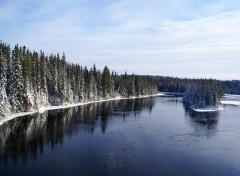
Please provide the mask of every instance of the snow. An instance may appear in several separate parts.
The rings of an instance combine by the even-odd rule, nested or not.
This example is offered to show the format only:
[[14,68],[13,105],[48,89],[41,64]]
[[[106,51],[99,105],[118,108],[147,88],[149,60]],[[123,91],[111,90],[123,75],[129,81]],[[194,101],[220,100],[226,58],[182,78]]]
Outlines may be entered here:
[[159,93],[155,95],[158,96],[164,96],[166,94],[162,92]]
[[222,98],[234,99],[237,97],[230,96],[226,96],[226,95]]
[[215,112],[223,110],[225,110],[220,106],[217,107],[209,106],[205,108],[195,108],[191,107],[191,109],[197,112]]
[[27,112],[15,113],[11,115],[9,113],[9,117],[8,114],[4,114],[7,116],[1,119],[0,120],[0,126],[4,123],[18,117],[29,115],[36,113],[38,112],[36,111],[32,111],[34,112]]
[[46,111],[45,107],[40,107],[42,108],[39,108],[38,112],[41,114],[45,112]]
[[240,105],[240,101],[219,101],[223,104],[232,105],[238,105],[236,106]]
[[122,99],[120,98],[122,97],[118,96],[114,99]]
[[160,93],[153,95],[140,96],[136,97],[129,97],[131,98],[125,97],[121,97],[119,96],[115,98],[105,99],[100,100],[96,101],[92,101],[81,103],[69,104],[58,106],[51,106],[41,107],[37,110],[39,111],[25,112],[10,114],[6,114],[4,115],[6,116],[1,119],[0,117],[0,126],[4,123],[18,117],[29,115],[37,113],[44,113],[46,111],[51,110],[64,109],[73,107],[80,106],[88,104],[101,102],[110,101],[119,100],[128,99],[143,98],[159,96],[163,96],[165,94]]

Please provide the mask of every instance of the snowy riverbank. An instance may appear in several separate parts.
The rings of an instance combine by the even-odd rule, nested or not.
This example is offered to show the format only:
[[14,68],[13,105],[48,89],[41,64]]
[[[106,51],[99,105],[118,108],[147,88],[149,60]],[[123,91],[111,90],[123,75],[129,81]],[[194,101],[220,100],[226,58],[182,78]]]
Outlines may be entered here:
[[224,110],[225,109],[220,106],[215,107],[211,106],[207,106],[209,107],[202,108],[198,108],[190,107],[193,111],[200,112],[215,112]]
[[228,94],[226,94],[220,102],[222,103],[220,104],[227,105],[232,105],[239,106],[240,104],[240,95]]
[[240,101],[221,101],[222,104],[229,105],[234,105],[239,106],[240,105]]
[[37,110],[36,110],[29,112],[23,112],[11,114],[3,114],[6,116],[0,118],[0,126],[4,123],[18,117],[29,115],[37,113],[44,113],[46,111],[51,110],[64,109],[73,107],[80,106],[88,104],[102,102],[109,101],[120,100],[127,99],[144,98],[150,97],[161,96],[166,95],[162,93],[157,93],[159,94],[151,95],[142,96],[134,97],[119,97],[107,99],[98,100],[96,101],[92,101],[81,103],[69,104],[57,106],[53,106],[41,107]]

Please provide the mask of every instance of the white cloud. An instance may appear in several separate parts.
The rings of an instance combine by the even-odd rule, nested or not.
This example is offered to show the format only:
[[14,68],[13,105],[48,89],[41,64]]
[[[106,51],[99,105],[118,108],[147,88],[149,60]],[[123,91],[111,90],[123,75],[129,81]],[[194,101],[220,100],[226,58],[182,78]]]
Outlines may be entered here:
[[[240,8],[238,2],[234,0],[201,1],[202,5],[199,1],[182,0],[182,1],[173,0],[153,1],[155,0],[143,1],[136,0],[108,1],[88,1],[84,0],[80,1],[75,0],[70,2],[65,0],[57,1],[46,1],[42,4],[41,1],[34,1],[36,6],[31,9],[27,6],[31,1],[26,0],[20,4],[16,1],[10,1],[6,4],[0,7],[4,15],[0,16],[0,25],[4,24],[12,29],[0,29],[1,32],[4,31],[4,35],[2,39],[6,42],[13,44],[17,43],[28,46],[32,49],[38,50],[42,49],[48,53],[65,52],[70,62],[79,63],[83,65],[92,66],[94,62],[101,67],[107,65],[120,72],[126,71],[141,74],[157,74],[194,77],[212,77],[224,79],[239,79],[240,52]],[[24,9],[28,9],[27,13],[23,14]]]

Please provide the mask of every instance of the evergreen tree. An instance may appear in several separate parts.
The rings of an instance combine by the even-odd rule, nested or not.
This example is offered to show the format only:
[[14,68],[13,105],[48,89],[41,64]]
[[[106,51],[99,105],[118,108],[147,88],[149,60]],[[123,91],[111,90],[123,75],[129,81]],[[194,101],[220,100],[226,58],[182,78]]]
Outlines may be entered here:
[[102,87],[103,97],[105,98],[109,98],[111,94],[111,78],[110,71],[107,66],[105,66],[102,74]]
[[10,102],[14,113],[15,112],[20,112],[25,110],[25,99],[23,82],[22,67],[22,60],[21,51],[18,46],[19,45],[16,45],[13,51],[13,52],[12,56],[14,61],[13,64],[14,70],[13,85],[10,97]]
[[124,97],[128,97],[127,86],[127,74],[125,71],[125,74],[121,76],[120,85],[119,90],[119,94]]
[[42,51],[40,53],[40,68],[39,66],[40,70],[41,83],[40,87],[41,86],[40,91],[41,99],[41,103],[39,104],[43,105],[47,105],[48,103],[48,96],[47,81],[47,59]]
[[10,46],[6,46],[6,55],[5,55],[7,67],[6,70],[6,90],[8,98],[10,96],[10,92],[11,88],[13,85],[13,74],[12,76],[13,70],[13,64],[11,55],[11,51]]
[[61,70],[59,74],[60,74],[60,80],[59,78],[60,84],[59,86],[60,98],[62,102],[62,104],[63,104],[68,102],[67,91],[68,85],[67,87],[68,82],[67,73],[67,66],[66,57],[64,53],[63,54],[61,61],[61,66],[60,70]]
[[27,52],[25,46],[23,49],[23,64],[22,68],[23,78],[24,96],[24,100],[25,110],[27,111],[31,109],[34,105],[34,100],[32,95],[31,82],[30,84],[32,74],[31,73],[30,53],[27,49]]
[[6,83],[7,79],[6,74],[6,58],[4,56],[4,47],[2,43],[0,43],[0,115],[1,113],[5,113],[9,112],[10,108],[10,104],[9,104],[7,95],[6,90]]
[[80,103],[81,101],[84,102],[85,100],[85,96],[84,95],[85,89],[85,85],[84,72],[81,66],[80,71],[80,84],[79,82],[80,86],[79,91]]

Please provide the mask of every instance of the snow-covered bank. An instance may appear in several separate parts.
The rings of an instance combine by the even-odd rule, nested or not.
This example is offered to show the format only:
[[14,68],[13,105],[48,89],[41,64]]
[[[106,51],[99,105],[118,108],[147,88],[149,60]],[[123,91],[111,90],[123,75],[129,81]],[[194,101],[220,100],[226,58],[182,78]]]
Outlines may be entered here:
[[46,110],[46,108],[44,107],[40,107],[42,108],[39,108],[38,112],[41,114],[45,112]]
[[9,121],[15,118],[22,116],[30,115],[38,112],[39,111],[35,111],[31,112],[23,112],[11,114],[12,115],[5,114],[5,117],[2,117],[0,120],[0,126],[5,122]]
[[217,107],[209,106],[205,108],[198,108],[190,107],[191,109],[197,112],[215,112],[223,110],[225,110],[220,106]]
[[69,104],[57,106],[53,106],[41,107],[37,110],[30,112],[23,112],[11,114],[5,114],[4,113],[5,117],[0,118],[0,126],[4,123],[18,117],[29,115],[37,113],[44,113],[46,111],[51,110],[64,109],[73,107],[80,106],[88,104],[102,102],[109,101],[120,100],[129,99],[144,98],[151,97],[162,96],[165,94],[161,93],[157,93],[159,94],[151,95],[142,96],[134,97],[119,97],[107,99],[98,100],[96,101],[92,101],[81,103]]
[[223,104],[230,105],[234,105],[239,106],[240,105],[240,101],[219,101]]
[[240,95],[234,94],[225,94],[225,96],[230,97],[240,97]]
[[171,92],[159,92],[163,95],[183,95],[183,93]]
[[131,99],[142,98],[153,97],[158,96],[162,96],[165,94],[159,93],[158,94],[152,95],[141,96],[135,97],[136,96],[130,97],[119,97],[107,99],[105,99],[93,101],[81,103],[70,104],[58,106],[51,106],[45,107],[45,110],[49,110],[64,109],[72,107],[74,107],[88,104],[101,102],[110,101],[118,100]]

